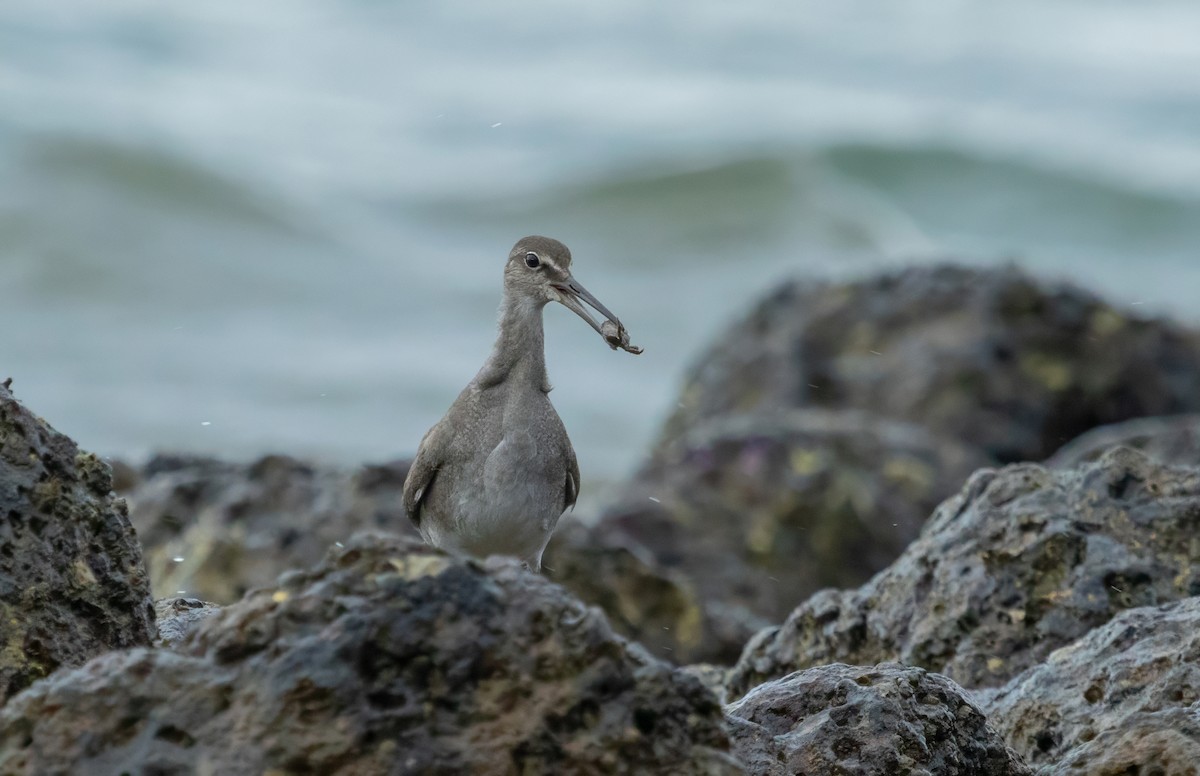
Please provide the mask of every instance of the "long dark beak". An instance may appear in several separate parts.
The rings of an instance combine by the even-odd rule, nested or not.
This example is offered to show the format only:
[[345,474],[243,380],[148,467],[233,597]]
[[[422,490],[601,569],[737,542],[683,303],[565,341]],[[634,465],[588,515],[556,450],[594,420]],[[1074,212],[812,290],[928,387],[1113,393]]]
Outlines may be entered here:
[[582,303],[585,302],[594,309],[620,327],[620,321],[615,315],[571,276],[564,281],[552,285],[560,294],[560,302],[581,317],[594,329],[603,336],[601,324],[592,317]]

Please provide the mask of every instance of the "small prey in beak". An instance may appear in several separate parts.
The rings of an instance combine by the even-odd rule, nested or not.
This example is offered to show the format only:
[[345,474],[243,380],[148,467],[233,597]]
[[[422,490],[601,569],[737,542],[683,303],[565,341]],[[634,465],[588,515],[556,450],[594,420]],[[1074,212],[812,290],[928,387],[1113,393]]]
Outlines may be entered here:
[[630,344],[630,340],[628,332],[619,321],[607,320],[601,326],[601,333],[612,350],[616,350],[618,347],[637,356],[643,352],[643,348]]
[[[551,287],[558,293],[558,301],[576,313],[601,335],[613,350],[620,348],[635,355],[643,352],[642,348],[631,344],[628,332],[618,318],[569,274],[564,281],[552,283]],[[583,303],[590,306],[606,318],[603,324],[597,322],[589,313]]]

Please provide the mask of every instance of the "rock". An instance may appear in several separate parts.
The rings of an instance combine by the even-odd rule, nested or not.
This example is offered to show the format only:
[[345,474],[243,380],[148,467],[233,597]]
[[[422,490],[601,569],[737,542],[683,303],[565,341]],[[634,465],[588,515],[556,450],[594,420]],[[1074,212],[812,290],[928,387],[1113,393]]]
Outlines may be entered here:
[[649,463],[599,519],[604,531],[628,536],[650,550],[658,566],[681,574],[697,592],[705,607],[703,621],[744,623],[744,628],[725,627],[726,640],[706,639],[701,648],[681,643],[674,645],[685,661],[734,662],[749,635],[747,628],[778,621],[809,595],[823,587],[859,585],[893,561],[917,535],[927,516],[976,469],[987,464],[987,456],[965,445],[936,437],[916,425],[886,420],[858,411],[797,410],[717,418],[689,431],[670,452]]
[[947,678],[916,668],[891,663],[866,668],[837,664],[808,669],[759,686],[726,709],[735,751],[749,772],[761,776],[788,776],[795,774],[907,774],[933,776],[1015,776],[1031,773],[967,697],[966,692]]
[[728,700],[725,686],[729,670],[727,666],[704,663],[698,663],[684,666],[680,669],[694,676],[723,704]]
[[729,751],[721,707],[697,679],[656,660],[613,634],[603,617],[542,577],[522,570],[515,560],[461,561],[398,537],[367,535],[348,541],[315,570],[285,574],[276,589],[255,591],[206,620],[173,651],[141,649],[106,655],[78,669],[58,673],[15,698],[0,713],[0,773],[203,773],[422,774],[427,773],[732,774],[741,772]]
[[154,613],[142,555],[123,502],[112,497],[109,466],[34,415],[13,397],[7,382],[0,385],[0,704],[27,685],[63,666],[76,666],[97,655],[118,648],[150,644],[154,634]]
[[1175,708],[1156,713],[1141,713],[1129,715],[1123,728],[1106,730],[1094,739],[1070,751],[1063,760],[1047,770],[1063,776],[1126,776],[1130,774],[1152,774],[1156,776],[1195,776],[1200,770],[1197,765],[1200,760],[1200,705],[1194,704],[1187,709]]
[[1046,465],[1053,468],[1067,469],[1095,460],[1112,447],[1123,446],[1135,448],[1165,463],[1200,467],[1200,414],[1165,417],[1141,418],[1097,428],[1087,432],[1065,445],[1046,461]]
[[1093,427],[1135,417],[1200,411],[1200,335],[1163,320],[1134,317],[1070,285],[1038,282],[1014,266],[977,268],[943,265],[910,268],[849,283],[786,282],[760,302],[747,318],[730,328],[688,373],[679,408],[668,421],[658,445],[660,454],[701,422],[720,415],[795,407],[856,408],[922,424],[934,432],[979,446],[999,463],[1043,460],[1062,444]]
[[644,548],[626,537],[609,534],[573,520],[564,520],[555,535],[543,563],[543,573],[583,601],[602,609],[616,632],[641,644],[657,657],[673,662],[685,662],[710,651],[716,643],[731,643],[740,635],[739,647],[754,630],[735,627],[736,635],[727,634],[724,624],[706,619],[706,611],[692,585],[678,573],[662,568]]
[[[383,528],[415,534],[401,508],[401,492],[408,462],[369,466],[353,474],[277,455],[244,465],[203,457],[159,455],[139,470],[123,466],[134,521],[147,548],[156,593],[163,596],[195,595],[205,600],[232,604],[253,588],[269,586],[280,573],[317,562],[329,546],[358,530]],[[617,632],[642,643],[658,656],[679,663],[710,653],[713,645],[732,662],[749,636],[770,622],[759,619],[733,622],[712,619],[683,575],[657,566],[650,554],[627,536],[610,537],[591,531],[579,520],[563,520],[544,561],[545,573],[585,601],[603,608]]]
[[160,599],[154,603],[157,623],[157,638],[154,645],[161,647],[173,647],[179,643],[203,621],[219,612],[221,607],[212,603],[190,598]]
[[856,590],[819,592],[794,611],[781,626],[760,632],[750,642],[730,677],[730,694],[744,693],[755,685],[802,668],[836,661],[863,664],[894,660],[942,672],[969,689],[999,685],[1127,609],[1200,595],[1200,469],[1168,467],[1126,447],[1106,452],[1098,461],[1070,471],[1053,471],[1031,463],[975,473],[960,493],[940,506],[919,537],[890,567]]
[[144,545],[156,597],[187,595],[222,604],[239,600],[249,589],[271,585],[279,574],[292,568],[304,568],[320,560],[330,545],[346,539],[357,530],[384,529],[400,532],[410,531],[410,525],[402,510],[400,494],[408,464],[404,461],[366,467],[356,473],[321,467],[285,456],[271,455],[248,464],[236,464],[205,457],[160,455],[151,460],[135,477],[125,476],[136,484],[125,494],[130,504],[132,520]]
[[981,694],[980,701],[997,730],[1032,764],[1055,766],[1058,773],[1104,774],[1194,772],[1200,762],[1200,598],[1190,598],[1162,606],[1128,610],[1073,644],[1051,654],[1045,663],[1032,667],[1000,689]]
[[[353,474],[278,455],[268,456],[250,464],[238,464],[205,457],[159,455],[140,469],[122,467],[133,518],[147,550],[156,594],[169,597],[188,595],[220,604],[236,602],[250,589],[269,586],[280,573],[317,562],[328,547],[359,530],[384,529],[415,534],[401,508],[401,491],[408,464],[404,461],[366,467]],[[713,620],[683,575],[657,566],[650,554],[627,537],[608,538],[588,530],[579,520],[564,520],[545,559],[545,572],[587,602],[603,608],[618,633],[642,642],[660,657],[678,662],[709,653],[718,642],[730,662],[750,635],[770,622]]]

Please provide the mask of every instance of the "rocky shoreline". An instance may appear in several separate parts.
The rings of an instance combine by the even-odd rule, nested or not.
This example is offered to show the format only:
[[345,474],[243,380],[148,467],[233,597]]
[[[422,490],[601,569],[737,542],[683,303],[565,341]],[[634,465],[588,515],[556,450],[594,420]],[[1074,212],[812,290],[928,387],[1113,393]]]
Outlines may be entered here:
[[405,460],[341,471],[280,455],[241,464],[194,456],[160,455],[142,466],[110,465],[78,446],[0,388],[0,774],[115,773],[510,774],[1195,774],[1200,750],[1200,333],[1170,322],[1131,316],[1083,290],[1038,281],[1017,270],[934,265],[841,284],[784,283],[728,331],[686,375],[680,404],[640,471],[596,515],[565,519],[537,576],[509,561],[453,559],[419,544],[399,508]]

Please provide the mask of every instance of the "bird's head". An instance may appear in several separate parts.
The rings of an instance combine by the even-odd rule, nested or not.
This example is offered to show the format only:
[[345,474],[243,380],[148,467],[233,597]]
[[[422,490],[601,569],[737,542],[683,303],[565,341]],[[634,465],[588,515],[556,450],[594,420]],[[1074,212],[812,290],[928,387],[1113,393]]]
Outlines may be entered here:
[[535,235],[522,238],[516,243],[510,253],[505,270],[505,289],[507,294],[516,298],[527,299],[539,304],[558,302],[572,310],[603,336],[601,324],[592,317],[584,306],[585,303],[619,326],[620,320],[577,281],[571,273],[571,254],[567,246],[557,240]]

